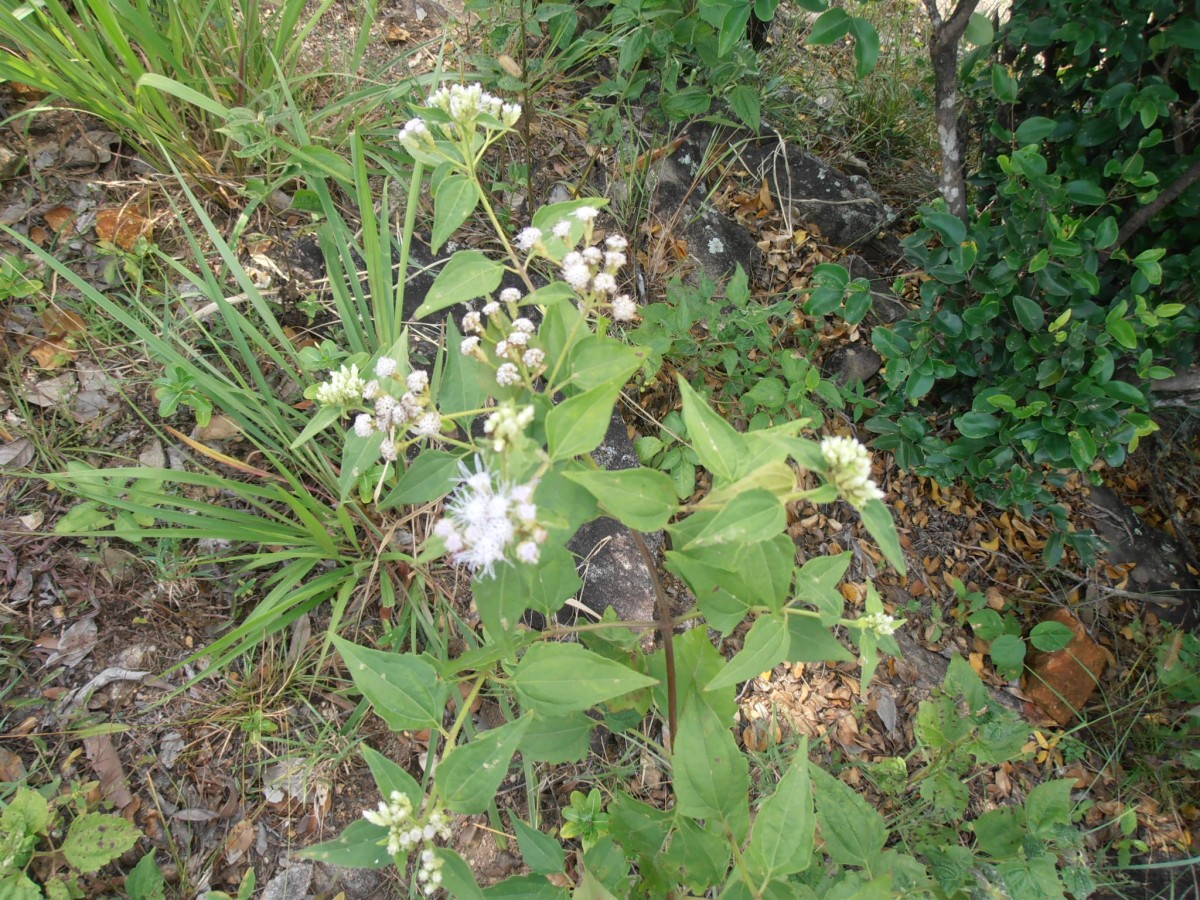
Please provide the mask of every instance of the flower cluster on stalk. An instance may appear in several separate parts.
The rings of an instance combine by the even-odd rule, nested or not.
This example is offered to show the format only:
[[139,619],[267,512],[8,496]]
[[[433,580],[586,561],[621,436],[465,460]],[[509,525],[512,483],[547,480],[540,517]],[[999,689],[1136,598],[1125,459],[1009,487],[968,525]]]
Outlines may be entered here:
[[[512,287],[501,290],[498,301],[490,301],[479,312],[471,311],[462,316],[462,330],[465,336],[460,347],[462,354],[473,356],[495,367],[497,384],[502,388],[524,383],[529,384],[545,371],[545,352],[538,344],[536,327],[531,319],[520,314],[519,303],[521,299],[520,291]],[[490,360],[487,352],[490,348],[492,355]]]
[[[621,235],[608,235],[602,245],[591,245],[595,220],[599,212],[597,206],[585,205],[575,209],[572,214],[576,220],[584,223],[583,242],[586,246],[580,250],[575,249],[576,241],[572,236],[575,230],[570,219],[562,219],[553,226],[551,235],[569,248],[560,265],[559,277],[581,296],[581,311],[607,311],[614,321],[629,322],[637,317],[637,303],[627,294],[619,292],[618,274],[627,261],[628,241]],[[539,228],[530,226],[518,233],[515,242],[517,249],[530,255],[551,256],[546,240],[548,236]]]
[[496,564],[517,562],[534,565],[540,559],[540,547],[549,535],[537,520],[537,508],[533,501],[535,482],[517,485],[508,484],[486,466],[482,458],[476,457],[475,471],[460,463],[461,476],[445,508],[446,515],[434,527],[434,534],[443,540],[455,563],[468,567],[475,576],[481,573],[494,578]]
[[423,822],[415,815],[412,803],[405,794],[398,790],[392,792],[387,801],[380,801],[376,810],[364,810],[363,817],[371,823],[388,829],[386,841],[387,852],[394,857],[419,849],[417,880],[424,893],[432,894],[440,887],[442,879],[441,870],[442,862],[434,852],[434,841],[439,838],[447,841],[451,834],[449,824],[445,816],[438,810],[429,811]]
[[820,449],[828,468],[828,477],[844,499],[858,510],[869,501],[883,499],[884,495],[871,478],[871,461],[867,449],[853,438],[840,436],[822,438]]
[[443,422],[429,395],[429,380],[426,372],[417,369],[401,379],[397,361],[384,356],[376,363],[373,380],[365,381],[356,365],[344,366],[331,373],[327,381],[317,387],[315,397],[322,406],[368,407],[371,411],[359,413],[354,422],[355,433],[364,439],[377,432],[384,436],[380,446],[380,457],[387,462],[395,462],[405,446],[424,438],[435,438],[441,433]]

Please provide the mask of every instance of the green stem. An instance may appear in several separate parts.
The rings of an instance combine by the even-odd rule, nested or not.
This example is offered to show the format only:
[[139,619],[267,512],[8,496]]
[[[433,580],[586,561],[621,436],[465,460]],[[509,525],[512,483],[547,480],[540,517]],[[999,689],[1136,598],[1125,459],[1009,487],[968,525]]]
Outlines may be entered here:
[[402,231],[398,277],[395,289],[394,312],[390,332],[384,347],[392,347],[398,339],[400,330],[397,326],[403,319],[403,308],[411,243],[422,184],[424,165],[418,161],[414,164],[406,206]]

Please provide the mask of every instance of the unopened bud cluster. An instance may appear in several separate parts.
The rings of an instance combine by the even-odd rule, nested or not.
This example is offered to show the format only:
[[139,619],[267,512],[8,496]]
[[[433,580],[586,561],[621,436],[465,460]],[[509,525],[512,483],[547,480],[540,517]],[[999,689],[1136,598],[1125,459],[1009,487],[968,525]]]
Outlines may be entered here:
[[880,636],[888,636],[894,634],[899,623],[894,617],[882,612],[876,612],[861,616],[857,621],[864,630],[871,631]]
[[433,438],[440,434],[443,423],[429,396],[429,380],[426,372],[417,369],[402,379],[398,375],[399,366],[396,360],[384,356],[377,362],[372,380],[365,382],[356,365],[344,366],[331,373],[327,381],[316,387],[315,397],[320,404],[348,407],[370,406],[371,411],[358,414],[354,423],[355,434],[365,438],[378,431],[384,435],[380,448],[380,457],[388,462],[395,462],[404,446],[424,438]]
[[519,104],[505,102],[499,98],[484,91],[479,84],[461,85],[440,88],[427,98],[425,107],[444,112],[450,121],[441,121],[439,117],[427,119],[419,117],[409,120],[398,134],[398,141],[412,153],[432,151],[436,148],[434,130],[444,138],[454,141],[473,134],[478,125],[494,133],[501,133],[513,127],[520,118],[523,110]]
[[460,349],[464,355],[470,355],[496,367],[496,383],[503,388],[523,383],[529,384],[545,371],[545,351],[538,346],[537,329],[531,319],[520,314],[519,303],[522,294],[515,288],[504,288],[499,295],[499,301],[490,301],[478,312],[472,311],[465,314],[462,320],[463,339]]
[[405,794],[398,790],[392,791],[388,800],[379,802],[377,809],[364,811],[363,817],[371,823],[389,829],[386,841],[387,852],[394,857],[420,849],[417,873],[417,880],[424,893],[431,894],[440,887],[442,879],[441,872],[442,862],[433,851],[435,839],[449,840],[450,828],[446,817],[438,810],[429,811],[423,822],[416,816],[411,802]]
[[828,468],[829,479],[837,488],[841,497],[857,509],[870,501],[883,499],[884,495],[871,478],[871,461],[867,449],[852,437],[825,437],[821,442],[820,449]]
[[490,577],[495,577],[495,565],[500,562],[534,564],[540,560],[540,546],[549,536],[537,519],[537,508],[533,501],[536,483],[513,485],[504,482],[476,456],[476,471],[471,471],[464,463],[460,463],[461,478],[446,506],[446,516],[435,525],[434,534],[443,539],[455,563],[466,566],[476,575],[482,572]]

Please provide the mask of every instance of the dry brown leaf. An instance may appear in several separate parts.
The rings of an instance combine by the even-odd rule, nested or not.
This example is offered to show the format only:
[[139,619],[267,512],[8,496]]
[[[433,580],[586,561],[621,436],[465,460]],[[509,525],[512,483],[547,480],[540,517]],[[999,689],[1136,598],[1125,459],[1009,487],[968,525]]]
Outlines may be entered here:
[[129,789],[125,773],[116,749],[110,735],[96,735],[83,739],[84,747],[93,770],[99,778],[102,797],[111,802],[119,809],[126,808],[134,797]]
[[25,437],[0,446],[0,465],[8,469],[16,469],[26,466],[34,459],[35,449],[31,441]]
[[20,756],[4,748],[0,748],[0,782],[15,783],[22,782],[26,776],[26,767]]
[[234,824],[223,846],[223,852],[227,863],[234,865],[244,858],[254,842],[255,834],[253,825],[248,821],[244,819]]
[[71,224],[76,217],[77,213],[69,207],[60,205],[44,213],[43,217],[47,225],[51,230],[57,234],[62,234],[67,227]]
[[96,216],[96,234],[99,241],[115,245],[127,251],[133,250],[140,238],[151,239],[153,223],[140,213],[128,207],[121,207],[109,207],[98,210]]
[[60,368],[76,358],[78,351],[72,339],[61,337],[41,339],[28,351],[40,369],[50,371]]

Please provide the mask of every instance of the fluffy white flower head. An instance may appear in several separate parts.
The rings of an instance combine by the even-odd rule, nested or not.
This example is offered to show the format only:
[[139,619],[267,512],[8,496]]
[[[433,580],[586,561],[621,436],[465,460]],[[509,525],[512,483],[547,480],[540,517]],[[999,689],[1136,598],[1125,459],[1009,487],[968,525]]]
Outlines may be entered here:
[[[530,539],[537,540],[534,530],[541,530],[535,521],[527,520],[522,514],[531,513],[536,517],[536,507],[531,503],[519,503],[514,496],[532,496],[532,486],[511,487],[489,470],[481,458],[476,457],[476,470],[472,471],[465,463],[460,463],[461,478],[446,507],[447,516],[435,526],[434,533],[445,541],[455,563],[466,566],[478,577],[481,573],[494,578],[496,563],[510,562],[509,551]],[[525,413],[511,408],[512,422],[516,426]],[[493,419],[493,434],[497,426]]]
[[614,321],[623,322],[629,322],[633,321],[637,314],[637,304],[628,294],[622,294],[613,299],[611,306],[611,314]]
[[530,252],[542,239],[543,235],[540,229],[533,227],[527,227],[517,234],[516,241],[516,245],[518,249],[524,252]]
[[829,477],[843,498],[857,509],[871,500],[881,500],[885,496],[871,478],[871,461],[867,449],[854,438],[839,436],[832,436],[822,439],[820,447],[822,455],[829,467]]

